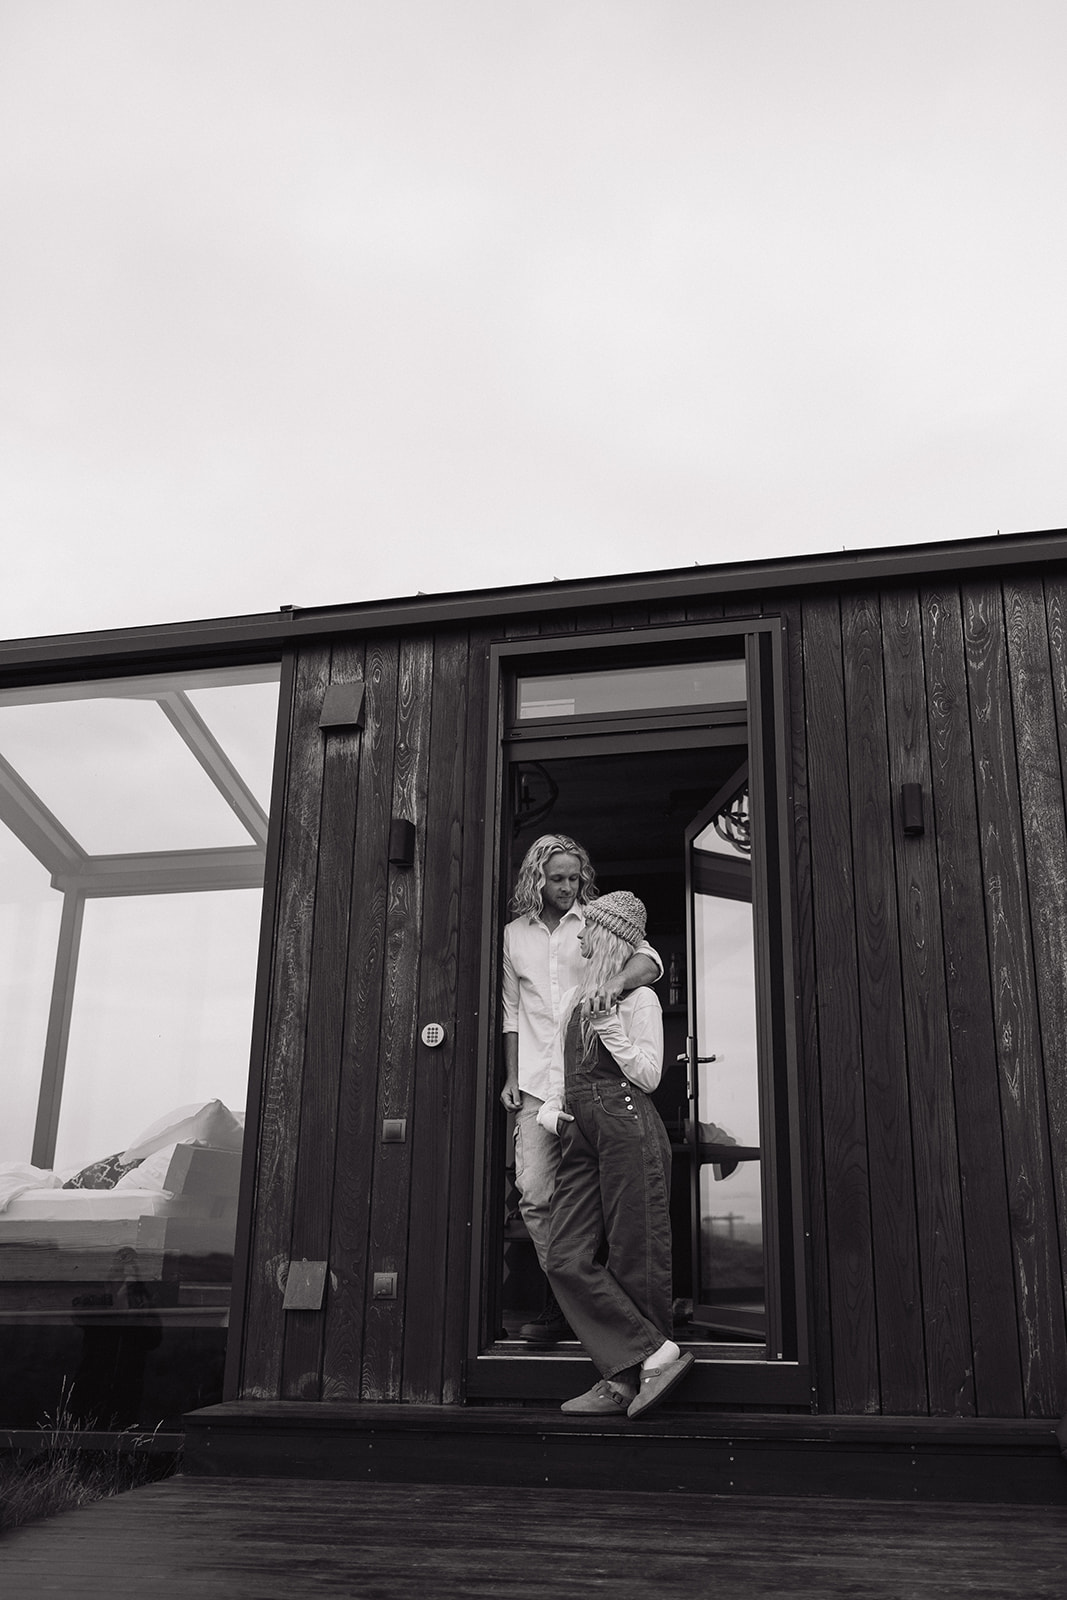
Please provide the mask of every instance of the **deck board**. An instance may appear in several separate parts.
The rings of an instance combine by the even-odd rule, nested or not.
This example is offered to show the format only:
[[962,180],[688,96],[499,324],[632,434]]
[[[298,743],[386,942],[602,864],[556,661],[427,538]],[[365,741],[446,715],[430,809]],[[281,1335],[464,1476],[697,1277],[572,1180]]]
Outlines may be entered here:
[[1061,1508],[883,1504],[869,1502],[668,1494],[492,1489],[178,1477],[17,1531],[0,1543],[0,1570],[8,1594],[111,1600],[159,1592],[172,1600],[291,1600],[328,1593],[393,1599],[507,1595],[510,1600],[550,1600],[610,1592],[614,1600],[664,1600],[735,1594],[750,1600],[789,1593],[791,1600],[826,1600],[863,1594],[865,1600],[934,1600],[965,1595],[993,1600],[1061,1600],[1067,1568],[1067,1518]]

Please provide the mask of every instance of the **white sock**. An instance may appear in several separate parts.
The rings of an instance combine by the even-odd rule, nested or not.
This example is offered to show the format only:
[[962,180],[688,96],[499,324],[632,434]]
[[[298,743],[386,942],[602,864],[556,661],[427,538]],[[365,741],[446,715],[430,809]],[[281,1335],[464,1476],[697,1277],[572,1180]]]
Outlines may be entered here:
[[674,1341],[666,1340],[659,1348],[642,1362],[642,1373],[650,1373],[680,1358],[680,1348]]

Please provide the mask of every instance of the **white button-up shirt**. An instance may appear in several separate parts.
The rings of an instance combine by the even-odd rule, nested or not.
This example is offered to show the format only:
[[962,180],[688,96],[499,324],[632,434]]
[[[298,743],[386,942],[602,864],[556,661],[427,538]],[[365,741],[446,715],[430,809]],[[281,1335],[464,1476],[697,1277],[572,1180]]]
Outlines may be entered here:
[[[575,905],[565,913],[553,931],[535,913],[522,916],[508,923],[504,929],[502,975],[503,1033],[517,1033],[519,1089],[544,1101],[549,1095],[549,1076],[557,1048],[563,1001],[580,980],[585,963],[578,942],[578,932],[584,925],[584,913]],[[662,963],[653,948],[643,941],[636,950],[651,957],[663,972]]]

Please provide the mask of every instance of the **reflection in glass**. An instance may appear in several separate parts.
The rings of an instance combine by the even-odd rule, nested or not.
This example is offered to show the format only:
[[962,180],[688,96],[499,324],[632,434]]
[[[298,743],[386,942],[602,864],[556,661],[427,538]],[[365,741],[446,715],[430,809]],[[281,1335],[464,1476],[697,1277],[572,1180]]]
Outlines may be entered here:
[[0,1425],[31,1428],[60,1409],[74,1422],[101,1428],[175,1426],[183,1412],[220,1398],[230,1293],[279,669],[256,667],[0,691],[0,956],[6,1067],[0,1113],[0,1363],[7,1374]]
[[[714,1054],[716,1060],[698,1065],[698,1102],[700,1123],[722,1129],[741,1147],[758,1149],[760,1142],[752,904],[699,893],[695,898],[697,1036],[701,1055]],[[705,1163],[700,1169],[701,1270],[704,1304],[763,1297],[762,1199],[759,1161],[744,1160],[731,1172],[718,1179],[719,1164]]]
[[750,819],[747,763],[742,764],[687,828],[693,997],[689,1021],[694,1037],[690,1057],[697,1128],[694,1153],[695,1214],[699,1219],[699,1240],[694,1251],[694,1322],[721,1332],[759,1338],[765,1331],[760,1105]]
[[538,677],[521,677],[518,682],[518,720],[613,714],[629,711],[684,709],[708,705],[744,703],[746,693],[745,668],[743,660],[715,660],[676,665],[649,666]]

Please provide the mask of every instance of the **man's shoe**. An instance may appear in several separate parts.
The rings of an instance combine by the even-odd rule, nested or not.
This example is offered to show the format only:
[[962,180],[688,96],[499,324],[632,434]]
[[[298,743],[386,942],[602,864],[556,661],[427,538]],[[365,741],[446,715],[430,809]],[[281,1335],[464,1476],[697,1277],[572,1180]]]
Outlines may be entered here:
[[546,1348],[564,1339],[573,1339],[573,1334],[558,1304],[553,1299],[537,1318],[521,1326],[518,1334],[527,1344]]
[[594,1387],[585,1393],[562,1404],[560,1409],[563,1413],[582,1415],[602,1415],[624,1416],[631,1399],[630,1393],[614,1388],[607,1380],[600,1380]]

